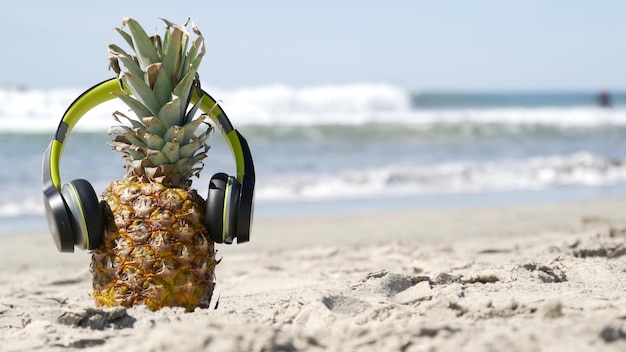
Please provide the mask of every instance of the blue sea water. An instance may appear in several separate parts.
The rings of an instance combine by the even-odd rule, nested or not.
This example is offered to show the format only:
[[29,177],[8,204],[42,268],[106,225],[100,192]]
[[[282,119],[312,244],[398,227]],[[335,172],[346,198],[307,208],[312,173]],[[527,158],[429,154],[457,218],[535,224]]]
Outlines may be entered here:
[[[257,170],[256,217],[263,217],[392,210],[411,208],[443,208],[512,205],[618,197],[626,196],[626,93],[611,93],[612,108],[599,107],[596,92],[502,92],[490,93],[414,92],[382,83],[299,88],[280,85],[226,90],[204,86],[222,105],[232,121],[249,142]],[[64,111],[81,90],[35,90],[0,88],[0,149],[2,153],[0,200],[0,232],[46,229],[41,189],[41,158]],[[124,175],[122,157],[106,145],[108,128],[114,124],[111,114],[114,110],[126,111],[119,103],[109,102],[95,109],[79,122],[67,143],[61,166],[63,182],[81,178],[88,179],[99,193],[109,182]],[[193,187],[205,195],[209,177],[217,171],[233,173],[234,165],[228,149],[218,133],[208,139],[211,146],[202,175],[193,181]]]

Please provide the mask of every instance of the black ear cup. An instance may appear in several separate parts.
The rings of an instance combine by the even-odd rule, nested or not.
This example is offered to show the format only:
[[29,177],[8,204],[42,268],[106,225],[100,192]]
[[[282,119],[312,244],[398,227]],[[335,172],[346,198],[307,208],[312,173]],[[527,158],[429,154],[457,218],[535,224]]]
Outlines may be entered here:
[[205,223],[210,237],[217,243],[232,243],[234,237],[236,233],[239,203],[241,187],[236,178],[223,173],[218,173],[213,176],[209,183],[209,189],[207,198]]
[[104,228],[104,218],[97,195],[89,182],[83,179],[77,179],[63,186],[61,192],[68,209],[73,238],[74,245],[81,249],[93,249],[98,247],[102,240]]

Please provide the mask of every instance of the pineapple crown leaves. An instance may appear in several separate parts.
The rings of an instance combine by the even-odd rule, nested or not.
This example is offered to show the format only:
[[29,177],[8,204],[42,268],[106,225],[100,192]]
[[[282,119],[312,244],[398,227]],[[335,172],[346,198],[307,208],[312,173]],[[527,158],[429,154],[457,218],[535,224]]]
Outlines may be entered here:
[[[195,40],[187,28],[189,19],[181,26],[164,19],[166,26],[163,38],[157,35],[149,37],[137,21],[125,17],[121,28],[115,28],[134,53],[129,53],[115,44],[110,45],[109,67],[117,74],[120,84],[132,94],[123,93],[115,95],[125,103],[136,116],[136,120],[118,111],[113,114],[114,119],[121,123],[121,117],[131,124],[118,126],[108,132],[116,137],[108,143],[115,150],[125,154],[126,167],[130,175],[144,177],[171,186],[189,186],[191,176],[197,176],[202,168],[202,162],[209,148],[206,141],[212,129],[208,123],[204,123],[206,114],[194,119],[201,101],[188,109],[193,89],[199,89],[200,84],[197,70],[205,53],[204,38],[193,22],[192,31],[197,36]],[[195,134],[203,123],[209,127],[203,133]],[[121,69],[120,62],[125,69]]]

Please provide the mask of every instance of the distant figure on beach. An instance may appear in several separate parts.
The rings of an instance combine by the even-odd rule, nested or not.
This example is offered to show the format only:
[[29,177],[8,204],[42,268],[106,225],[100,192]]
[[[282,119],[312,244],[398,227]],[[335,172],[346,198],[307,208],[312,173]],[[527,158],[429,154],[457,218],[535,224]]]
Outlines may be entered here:
[[605,89],[598,94],[598,102],[601,107],[607,107],[605,108],[611,107],[611,98],[609,93]]

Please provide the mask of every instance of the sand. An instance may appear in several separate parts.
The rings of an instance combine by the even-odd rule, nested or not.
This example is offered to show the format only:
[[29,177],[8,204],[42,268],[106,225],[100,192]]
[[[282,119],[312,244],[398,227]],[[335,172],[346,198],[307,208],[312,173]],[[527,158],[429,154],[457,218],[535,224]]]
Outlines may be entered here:
[[594,202],[477,209],[403,211],[276,219],[256,219],[250,244],[218,248],[223,259],[217,270],[217,286],[213,304],[218,308],[200,309],[188,314],[178,308],[151,312],[142,307],[105,309],[95,308],[90,295],[89,253],[60,254],[46,233],[0,234],[0,351],[63,351],[70,350],[109,351],[194,351],[199,350],[240,351],[626,351],[626,199]]

